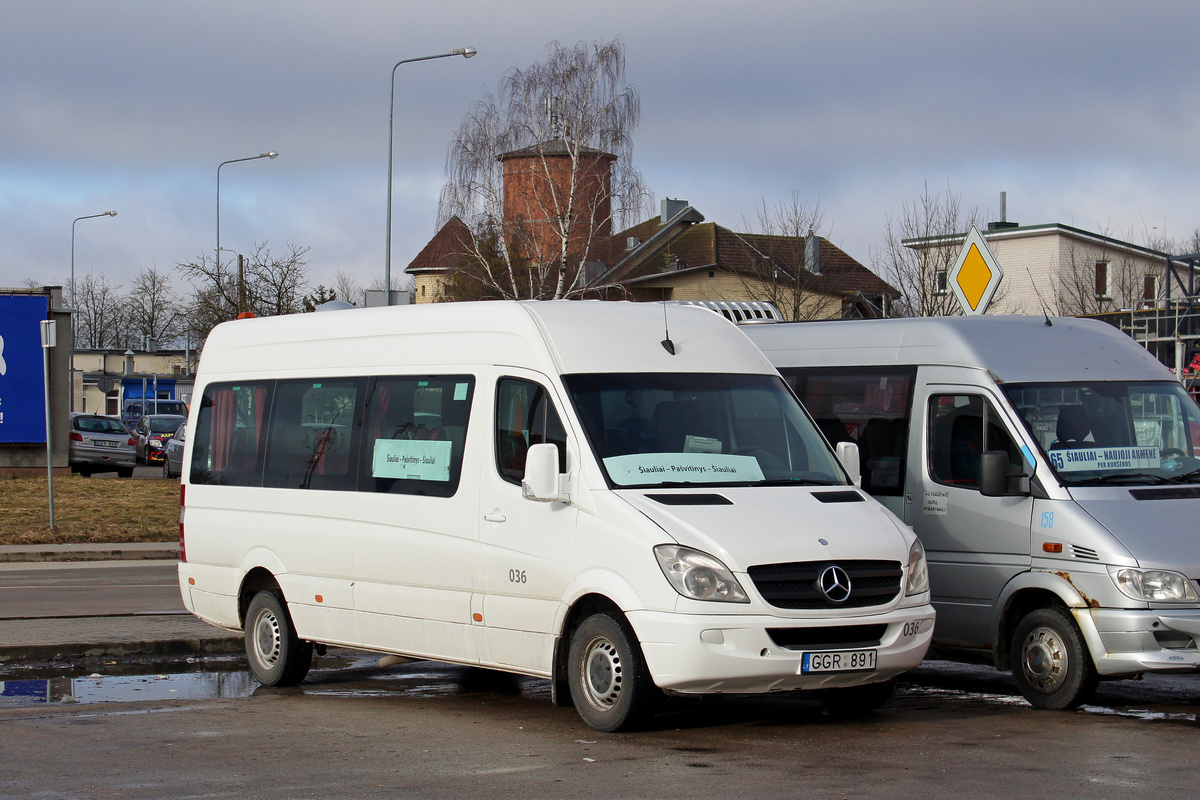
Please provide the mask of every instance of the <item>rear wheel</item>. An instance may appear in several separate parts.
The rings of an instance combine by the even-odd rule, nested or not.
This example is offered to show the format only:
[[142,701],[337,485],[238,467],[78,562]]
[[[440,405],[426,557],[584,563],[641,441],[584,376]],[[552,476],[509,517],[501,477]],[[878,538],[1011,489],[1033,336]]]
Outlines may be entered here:
[[650,677],[634,633],[622,617],[608,613],[599,613],[586,618],[575,630],[572,636],[568,661],[568,677],[572,701],[583,720],[594,729],[607,732],[632,729],[646,718],[659,694]]
[[126,467],[124,468],[118,468],[117,473],[119,478],[132,478],[134,470],[132,467]]
[[163,478],[170,479],[174,477],[172,473],[171,474],[169,459],[164,459],[163,466]]
[[1087,647],[1077,626],[1063,609],[1049,607],[1034,610],[1022,619],[1014,633],[1011,651],[1013,674],[1018,687],[1026,699],[1035,707],[1054,710],[1073,709],[1084,703],[1094,692],[1099,679]]
[[268,687],[293,685],[303,680],[312,663],[313,643],[298,639],[281,595],[274,591],[260,591],[252,599],[246,614],[245,631],[245,647],[251,670],[257,680]]

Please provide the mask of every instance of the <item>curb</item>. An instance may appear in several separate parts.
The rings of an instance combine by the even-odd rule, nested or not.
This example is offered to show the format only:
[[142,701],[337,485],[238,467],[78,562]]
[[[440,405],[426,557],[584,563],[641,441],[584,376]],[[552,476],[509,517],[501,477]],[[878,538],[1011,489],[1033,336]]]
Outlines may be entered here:
[[178,542],[160,543],[132,543],[98,544],[83,543],[69,544],[15,545],[0,545],[0,563],[27,563],[114,560],[177,560],[179,553]]
[[204,655],[224,655],[244,652],[244,639],[242,635],[230,636],[201,637],[161,640],[60,644],[0,646],[0,664],[64,660],[92,657],[180,657]]

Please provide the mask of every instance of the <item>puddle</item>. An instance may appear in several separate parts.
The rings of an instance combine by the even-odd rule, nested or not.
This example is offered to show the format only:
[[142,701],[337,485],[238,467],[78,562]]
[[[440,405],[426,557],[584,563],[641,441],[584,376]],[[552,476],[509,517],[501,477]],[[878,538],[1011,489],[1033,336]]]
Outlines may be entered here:
[[[190,659],[186,662],[92,664],[93,673],[81,668],[64,670],[40,669],[0,673],[0,708],[44,704],[89,704],[244,698],[264,690],[247,669],[243,657]],[[548,681],[435,662],[420,662],[383,668],[377,667],[378,655],[345,651],[316,659],[304,684],[285,690],[310,695],[360,698],[449,696],[479,692],[533,696],[550,694]]]

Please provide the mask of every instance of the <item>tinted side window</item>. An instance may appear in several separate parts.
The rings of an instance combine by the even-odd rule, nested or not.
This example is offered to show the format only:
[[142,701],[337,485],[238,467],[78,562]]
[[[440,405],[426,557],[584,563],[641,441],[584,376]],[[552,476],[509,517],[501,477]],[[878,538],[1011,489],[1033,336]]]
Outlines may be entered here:
[[915,373],[915,367],[870,367],[839,369],[780,369],[781,373],[797,394],[826,438],[834,446],[843,441],[855,442],[859,447],[863,478],[862,487],[874,495],[902,495],[907,456],[907,447]]
[[496,464],[500,474],[506,481],[519,484],[524,476],[527,451],[532,444],[553,443],[559,448],[559,472],[566,472],[566,435],[562,422],[546,389],[538,383],[506,377],[498,382],[495,439]]
[[275,391],[263,480],[263,486],[308,489],[353,490],[357,488],[357,466],[355,457],[359,426],[354,426],[355,408],[359,392],[358,382],[354,379],[325,379],[321,380],[278,381]]
[[198,484],[210,484],[256,486],[261,485],[262,463],[269,409],[274,386],[271,381],[206,386],[198,416],[191,468],[191,482]]
[[930,478],[939,483],[973,489],[978,488],[981,454],[987,450],[1000,450],[1008,452],[1010,471],[1023,470],[1023,458],[992,404],[979,395],[935,395],[930,398],[929,464]]
[[363,440],[359,486],[360,490],[449,497],[455,494],[459,484],[475,379],[469,375],[446,376],[392,376],[369,379],[365,396]]

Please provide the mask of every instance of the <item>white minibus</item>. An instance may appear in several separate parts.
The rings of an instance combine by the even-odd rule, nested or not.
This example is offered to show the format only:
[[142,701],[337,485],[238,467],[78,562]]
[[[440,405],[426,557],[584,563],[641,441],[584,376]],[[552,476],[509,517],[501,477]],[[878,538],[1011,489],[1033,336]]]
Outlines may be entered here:
[[211,624],[243,632],[252,672],[265,686],[293,684],[306,677],[314,649],[329,645],[547,677],[556,704],[573,703],[586,723],[600,730],[626,729],[645,719],[658,695],[808,690],[831,710],[863,711],[887,700],[894,677],[922,661],[933,629],[923,549],[911,531],[857,487],[772,366],[739,330],[705,309],[621,302],[496,302],[344,310],[229,322],[214,328],[205,345],[196,381],[182,475],[179,580],[186,608]]
[[784,324],[743,328],[791,384],[830,442],[858,444],[863,487],[914,528],[926,548],[936,623],[933,653],[1011,670],[1023,695],[1037,708],[1074,708],[1086,701],[1100,679],[1133,677],[1148,672],[1200,671],[1200,532],[1200,408],[1166,368],[1124,333],[1099,321],[1070,318],[983,316]]

